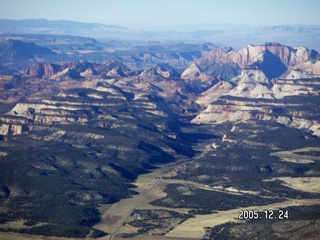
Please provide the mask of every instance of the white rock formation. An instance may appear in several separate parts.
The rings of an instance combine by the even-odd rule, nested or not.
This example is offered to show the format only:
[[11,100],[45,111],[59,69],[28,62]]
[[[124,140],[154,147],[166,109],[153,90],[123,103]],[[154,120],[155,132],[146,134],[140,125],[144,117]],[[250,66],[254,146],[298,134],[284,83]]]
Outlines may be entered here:
[[252,69],[250,70],[242,70],[242,72],[235,78],[231,80],[233,82],[238,85],[228,93],[228,95],[240,97],[251,98],[274,98],[273,93],[271,89],[271,84],[267,77],[265,75],[261,70]]

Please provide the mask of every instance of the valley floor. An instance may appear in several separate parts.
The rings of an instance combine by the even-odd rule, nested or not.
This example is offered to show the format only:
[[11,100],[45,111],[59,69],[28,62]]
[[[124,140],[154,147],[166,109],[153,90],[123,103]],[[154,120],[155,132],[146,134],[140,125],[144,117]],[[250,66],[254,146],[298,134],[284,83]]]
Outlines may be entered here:
[[[202,215],[196,215],[173,227],[168,233],[163,236],[137,235],[137,231],[141,228],[132,226],[128,223],[133,220],[134,210],[158,210],[173,211],[186,214],[193,209],[187,208],[173,208],[151,205],[150,202],[165,197],[167,194],[163,191],[168,184],[190,184],[197,188],[217,191],[217,188],[212,188],[203,184],[177,179],[167,179],[167,177],[172,177],[176,175],[176,171],[184,164],[186,160],[182,160],[177,162],[163,165],[151,173],[140,175],[135,182],[136,188],[133,189],[139,193],[130,198],[124,199],[114,204],[102,207],[102,221],[93,227],[111,234],[99,239],[113,239],[120,240],[129,238],[123,238],[124,234],[134,234],[131,239],[169,240],[202,239],[205,234],[205,228],[209,226],[212,227],[231,222],[244,222],[237,219],[239,210],[248,210],[253,209],[261,211],[268,210],[273,210],[286,208],[290,206],[307,206],[320,204],[320,199],[292,199],[281,202],[259,206],[252,206],[245,208],[239,208],[223,211],[219,211],[215,213]],[[20,239],[25,240],[33,239],[37,240],[48,239],[57,239],[56,237],[42,236],[23,234],[0,232],[1,239],[6,240]],[[58,238],[62,240],[72,240],[76,238]],[[222,189],[221,191],[230,193],[230,189]],[[234,194],[238,194],[235,190]]]
[[[113,233],[111,236],[104,237],[104,239],[128,239],[121,237],[124,234],[136,234],[140,228],[131,226],[128,222],[132,221],[133,212],[136,210],[158,210],[173,211],[181,213],[186,213],[193,209],[187,208],[173,208],[151,205],[150,202],[165,197],[166,193],[163,191],[168,184],[191,184],[195,187],[210,190],[217,191],[217,188],[211,188],[203,184],[195,183],[195,182],[176,179],[167,179],[165,178],[175,176],[176,170],[171,168],[174,165],[176,169],[184,163],[178,164],[167,164],[154,172],[142,175],[134,182],[138,189],[134,189],[140,194],[128,199],[124,199],[119,202],[114,204],[104,213],[102,222],[93,227],[103,231]],[[261,212],[268,210],[277,210],[286,208],[292,206],[310,206],[320,204],[320,199],[291,199],[286,201],[259,206],[252,206],[244,208],[239,208],[223,211],[219,211],[213,214],[197,215],[188,219],[175,227],[163,236],[139,235],[135,236],[129,239],[170,240],[191,239],[202,239],[205,234],[205,228],[209,226],[212,227],[231,222],[243,223],[244,220],[238,220],[239,210],[257,210]],[[230,193],[230,189],[225,189],[220,191]],[[305,182],[304,187],[308,187],[309,182]],[[236,190],[233,194],[237,194]]]

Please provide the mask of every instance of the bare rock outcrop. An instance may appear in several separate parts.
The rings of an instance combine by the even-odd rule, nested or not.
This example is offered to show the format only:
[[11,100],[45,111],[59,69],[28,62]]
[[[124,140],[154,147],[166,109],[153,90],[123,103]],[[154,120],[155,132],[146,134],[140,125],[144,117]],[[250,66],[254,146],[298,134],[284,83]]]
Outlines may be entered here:
[[39,63],[39,64],[34,65],[24,71],[23,70],[23,75],[29,76],[31,77],[46,78],[50,78],[55,74],[57,74],[60,68],[60,66],[55,64],[43,64]]
[[220,124],[224,122],[245,122],[251,120],[274,121],[287,126],[307,130],[316,136],[320,136],[319,105],[310,102],[304,103],[298,100],[291,102],[290,100],[266,99],[252,99],[237,97],[225,96],[210,104],[205,110],[192,120],[192,123],[199,124]]
[[176,71],[172,70],[167,70],[161,66],[160,65],[156,65],[152,67],[152,68],[144,70],[140,75],[142,77],[153,77],[160,76],[167,79],[170,78],[178,78],[180,77],[178,73]]
[[211,76],[210,76],[203,72],[202,71],[199,66],[195,63],[192,63],[189,67],[185,69],[183,73],[181,74],[181,78],[185,80],[198,80],[206,82],[212,81],[215,78]]
[[231,48],[227,50],[215,49],[212,50],[206,55],[195,62],[202,69],[207,69],[206,72],[212,75],[217,75],[218,72],[222,72],[233,66],[234,70],[238,73],[240,69],[251,68],[260,68],[269,79],[276,78],[281,76],[298,64],[301,64],[309,61],[314,62],[317,60],[318,54],[315,50],[311,50],[304,47],[294,47],[284,46],[277,43],[267,43],[263,45],[249,45],[239,51],[236,51]]
[[251,70],[243,70],[237,77],[232,79],[231,82],[235,83],[236,87],[231,90],[228,94],[228,95],[248,98],[274,98],[273,92],[271,88],[271,83],[265,75],[261,70],[253,69]]
[[3,124],[0,124],[0,135],[6,136],[9,135],[18,135],[29,130],[28,126],[24,124],[20,125],[20,124],[1,123]]
[[[320,94],[318,90],[320,83],[317,73],[317,66],[320,62],[312,63],[308,62],[299,66],[305,66],[305,67],[303,72],[299,70],[300,75],[293,77],[291,75],[285,78],[269,80],[263,72],[262,70],[256,69],[246,69],[241,71],[239,75],[233,78],[229,81],[220,81],[209,89],[201,93],[201,95],[197,98],[196,102],[201,105],[207,107],[212,102],[217,100],[221,96],[229,95],[230,96],[240,97],[253,99],[257,98],[272,99],[280,99],[288,96],[307,95],[316,96]],[[308,69],[312,69],[309,72]]]
[[78,62],[64,62],[60,64],[52,64],[42,63],[36,64],[20,72],[22,77],[34,77],[39,78],[54,79],[58,80],[68,78],[74,79],[85,78],[89,78],[93,76],[101,77],[102,76],[123,77],[127,76],[132,71],[121,63],[116,61],[112,61],[108,62],[100,63]]
[[216,101],[220,96],[228,94],[235,86],[232,82],[228,81],[220,81],[212,87],[205,91],[201,93],[201,95],[197,98],[196,102],[202,106],[203,106],[207,107],[210,103]]
[[318,61],[314,63],[310,61],[303,63],[297,65],[293,67],[292,71],[286,76],[286,79],[305,79],[316,78],[320,78],[320,61]]

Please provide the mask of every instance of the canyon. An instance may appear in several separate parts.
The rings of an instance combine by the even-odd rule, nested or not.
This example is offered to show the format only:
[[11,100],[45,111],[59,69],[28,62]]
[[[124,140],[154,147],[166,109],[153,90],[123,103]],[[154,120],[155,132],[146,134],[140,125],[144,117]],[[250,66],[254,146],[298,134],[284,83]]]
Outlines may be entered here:
[[[320,128],[320,63],[318,51],[302,47],[291,47],[272,42],[258,45],[251,44],[237,51],[231,48],[220,48],[213,44],[184,45],[175,53],[155,47],[150,54],[150,45],[141,46],[143,54],[134,52],[119,59],[104,59],[100,61],[75,60],[46,62],[53,57],[64,57],[63,49],[58,52],[32,44],[34,52],[29,56],[21,56],[18,51],[1,51],[2,57],[13,62],[20,61],[25,66],[17,71],[17,66],[5,65],[0,80],[0,160],[3,167],[0,171],[0,231],[5,232],[91,239],[95,237],[114,238],[148,236],[189,238],[180,231],[193,219],[199,222],[192,235],[195,239],[208,238],[222,233],[232,237],[236,228],[240,236],[246,236],[246,229],[261,228],[264,234],[280,235],[285,239],[290,239],[290,233],[277,228],[279,221],[253,224],[249,221],[233,221],[235,210],[252,206],[260,207],[277,206],[288,209],[294,217],[282,223],[286,226],[307,224],[312,234],[316,237],[319,218],[313,215],[303,218],[296,217],[310,212],[309,205],[318,213],[320,192],[311,186],[320,178],[318,155]],[[214,219],[217,214],[227,220],[209,226],[205,218]],[[304,227],[295,229],[297,236],[304,237]],[[14,41],[8,40],[5,47],[15,49]],[[119,206],[125,206],[120,217],[115,214]],[[199,48],[187,54],[183,53],[186,47]],[[294,161],[299,153],[307,161]],[[287,177],[294,179],[293,186],[289,186]],[[286,153],[286,160],[282,160],[282,152]],[[298,204],[289,203],[300,199]]]

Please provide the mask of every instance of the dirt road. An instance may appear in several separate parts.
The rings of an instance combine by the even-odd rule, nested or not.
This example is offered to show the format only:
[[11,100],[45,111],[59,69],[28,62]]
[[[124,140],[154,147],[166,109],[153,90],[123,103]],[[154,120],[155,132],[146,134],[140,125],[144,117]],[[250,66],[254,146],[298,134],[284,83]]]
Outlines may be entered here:
[[114,240],[114,238],[118,233],[124,223],[129,219],[132,212],[144,201],[155,188],[161,180],[161,178],[158,178],[157,180],[151,187],[138,202],[131,210],[129,214],[126,217],[119,225],[113,233],[109,238],[110,240]]

